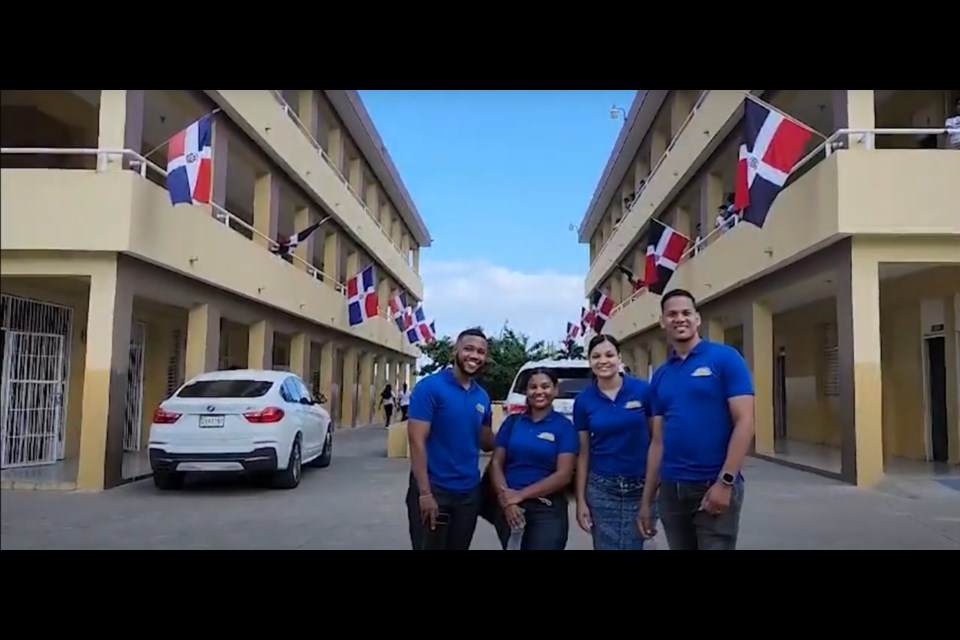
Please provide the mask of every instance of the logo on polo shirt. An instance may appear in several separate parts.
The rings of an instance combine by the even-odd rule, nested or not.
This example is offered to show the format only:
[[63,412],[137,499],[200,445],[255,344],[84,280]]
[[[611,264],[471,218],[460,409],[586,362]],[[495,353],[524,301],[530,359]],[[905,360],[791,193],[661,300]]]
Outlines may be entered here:
[[475,407],[478,412],[482,414],[483,413],[485,412],[485,409],[483,405],[479,403],[475,406]]
[[624,408],[629,409],[638,409],[643,407],[642,403],[637,400],[632,400],[625,403]]
[[691,377],[708,377],[713,375],[712,370],[708,367],[704,366],[696,369],[691,375]]
[[538,439],[542,439],[549,442],[554,442],[555,438],[554,434],[550,432],[542,432],[537,435]]

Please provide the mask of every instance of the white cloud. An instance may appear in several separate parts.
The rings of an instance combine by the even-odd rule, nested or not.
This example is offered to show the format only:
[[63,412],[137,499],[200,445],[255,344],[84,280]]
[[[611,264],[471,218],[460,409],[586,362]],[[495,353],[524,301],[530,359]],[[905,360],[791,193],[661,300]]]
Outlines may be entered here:
[[421,273],[424,283],[424,309],[428,317],[435,319],[438,333],[452,337],[465,328],[480,325],[489,333],[497,333],[506,321],[512,329],[526,334],[534,341],[542,339],[557,342],[562,338],[568,321],[579,321],[580,307],[584,304],[583,275],[564,274],[551,271],[521,272],[484,261],[442,262],[424,260],[421,264]]

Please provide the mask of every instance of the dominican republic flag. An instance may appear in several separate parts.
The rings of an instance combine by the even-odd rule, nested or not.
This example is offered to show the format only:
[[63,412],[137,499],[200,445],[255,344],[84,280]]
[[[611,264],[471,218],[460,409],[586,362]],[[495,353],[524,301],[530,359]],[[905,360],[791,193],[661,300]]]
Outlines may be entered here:
[[213,120],[211,116],[206,116],[191,124],[185,129],[174,135],[168,142],[167,176],[166,181],[172,204],[209,204],[211,199],[212,179],[212,130]]
[[348,318],[350,326],[358,325],[366,320],[378,316],[378,299],[376,289],[376,282],[373,265],[370,265],[349,279],[346,284],[347,292]]
[[564,339],[564,342],[569,344],[575,340],[579,334],[580,326],[574,323],[568,322],[567,327],[566,335]]
[[435,326],[434,321],[427,321],[422,305],[418,305],[417,309],[413,313],[413,323],[411,327],[407,329],[406,333],[409,344],[415,344],[419,343],[430,344],[435,340]]
[[321,220],[290,236],[286,237],[278,237],[276,247],[271,247],[271,251],[281,256],[288,256],[299,244],[303,242],[324,222]]
[[592,326],[594,315],[593,310],[585,307],[581,307],[580,331],[581,335],[586,335],[588,327]]
[[744,105],[744,138],[739,150],[734,207],[744,220],[762,228],[772,205],[812,136],[812,130],[750,99],[746,99]]
[[601,333],[606,322],[612,314],[615,305],[613,299],[598,289],[591,297],[591,304],[593,316],[591,326],[596,333]]
[[405,292],[401,292],[390,298],[388,304],[391,316],[396,325],[401,332],[405,332],[414,325],[413,313],[407,303]]
[[676,270],[683,255],[690,244],[690,239],[664,223],[654,219],[651,227],[646,254],[645,271],[643,281],[649,291],[658,295],[662,294],[669,280]]

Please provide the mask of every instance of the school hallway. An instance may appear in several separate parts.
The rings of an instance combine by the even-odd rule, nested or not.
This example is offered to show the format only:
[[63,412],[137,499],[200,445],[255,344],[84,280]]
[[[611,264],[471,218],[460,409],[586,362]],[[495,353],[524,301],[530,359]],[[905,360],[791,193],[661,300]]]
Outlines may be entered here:
[[[386,431],[378,426],[337,432],[332,466],[326,469],[306,469],[300,487],[290,492],[256,487],[239,480],[191,483],[181,492],[158,492],[149,479],[100,493],[4,490],[0,502],[0,548],[13,549],[409,549],[404,502],[408,461],[385,458]],[[960,549],[960,491],[936,482],[886,483],[877,490],[861,490],[822,477],[751,458],[746,465],[747,493],[741,527],[740,549]],[[473,549],[497,549],[498,545],[492,527],[480,521]],[[572,521],[569,549],[590,549],[589,540]],[[660,533],[657,549],[667,549]]]

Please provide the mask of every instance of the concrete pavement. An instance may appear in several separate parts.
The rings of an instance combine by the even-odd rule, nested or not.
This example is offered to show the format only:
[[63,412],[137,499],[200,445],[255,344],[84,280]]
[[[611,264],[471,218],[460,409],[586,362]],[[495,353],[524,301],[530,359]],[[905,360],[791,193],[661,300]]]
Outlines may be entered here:
[[[7,549],[409,549],[404,503],[408,461],[385,458],[386,432],[382,428],[368,427],[336,434],[333,464],[325,470],[307,469],[300,487],[290,492],[256,487],[241,481],[191,483],[181,492],[157,492],[149,479],[98,494],[3,490],[0,505],[0,547]],[[878,490],[864,490],[753,458],[746,467],[747,493],[742,522],[741,549],[960,549],[960,492],[934,482],[905,484],[888,482]],[[480,521],[473,549],[499,548],[491,526]],[[572,523],[570,549],[590,549],[589,539]],[[661,538],[658,549],[667,549]]]

